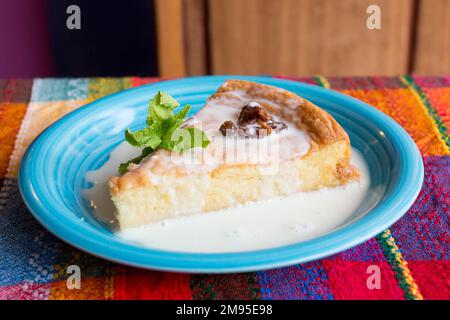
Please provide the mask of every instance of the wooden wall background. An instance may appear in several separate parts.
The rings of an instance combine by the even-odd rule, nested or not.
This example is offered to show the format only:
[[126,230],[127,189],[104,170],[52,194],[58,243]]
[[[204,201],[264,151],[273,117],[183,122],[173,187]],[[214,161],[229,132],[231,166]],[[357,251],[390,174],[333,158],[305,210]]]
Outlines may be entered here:
[[[392,75],[410,73],[437,75],[450,73],[450,0],[155,0],[158,36],[158,61],[160,74],[165,77],[210,74],[276,74],[302,76],[320,74],[328,76],[381,75]],[[367,8],[372,3],[381,7],[382,30],[369,30],[366,26]]]

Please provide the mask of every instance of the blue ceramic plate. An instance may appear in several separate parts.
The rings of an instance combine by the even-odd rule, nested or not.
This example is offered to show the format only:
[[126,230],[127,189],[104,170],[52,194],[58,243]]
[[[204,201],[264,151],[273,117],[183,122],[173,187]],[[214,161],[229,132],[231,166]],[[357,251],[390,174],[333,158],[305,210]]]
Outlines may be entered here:
[[[30,211],[46,228],[63,240],[83,250],[103,258],[130,265],[153,269],[192,272],[238,272],[274,268],[309,261],[330,255],[362,243],[387,228],[402,216],[412,204],[420,191],[423,179],[423,164],[419,151],[410,137],[395,121],[367,104],[331,90],[301,83],[266,77],[210,76],[162,82],[131,89],[100,99],[69,114],[45,130],[29,147],[21,163],[19,178],[20,191]],[[213,93],[221,83],[230,78],[244,79],[287,89],[304,97],[331,113],[349,134],[353,147],[357,148],[367,161],[371,177],[370,190],[363,204],[346,223],[329,233],[309,241],[268,249],[245,252],[208,254],[175,252],[145,248],[125,241],[117,237],[107,228],[95,220],[88,204],[81,191],[90,185],[84,178],[86,172],[100,167],[107,161],[108,155],[124,138],[123,131],[128,127],[134,130],[144,126],[149,101],[158,90],[166,91],[175,97],[182,105],[191,104],[191,114],[197,112],[209,95]],[[130,108],[134,113],[134,117],[130,117]]]

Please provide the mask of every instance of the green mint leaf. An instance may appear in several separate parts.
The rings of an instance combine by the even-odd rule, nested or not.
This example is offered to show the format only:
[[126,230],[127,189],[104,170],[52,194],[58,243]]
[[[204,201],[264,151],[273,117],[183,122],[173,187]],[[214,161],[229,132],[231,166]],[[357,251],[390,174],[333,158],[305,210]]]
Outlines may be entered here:
[[166,144],[168,149],[175,152],[182,153],[191,148],[200,147],[205,148],[209,145],[210,141],[205,133],[199,129],[194,127],[178,129],[171,135],[170,143],[164,140],[162,144],[163,148]]
[[141,155],[130,160],[124,163],[120,164],[119,169],[118,169],[120,174],[122,175],[126,173],[128,169],[128,166],[133,163],[134,164],[139,164],[140,162],[154,151],[155,150],[149,147],[147,147],[142,150],[142,154]]
[[156,149],[162,140],[161,138],[163,134],[162,126],[160,122],[154,122],[152,125],[141,130],[139,130],[133,133],[129,130],[125,130],[125,139],[132,145],[138,147],[151,147],[154,149]]
[[179,103],[172,97],[166,93],[160,91],[158,92],[159,100],[159,104],[166,107],[174,109],[175,108],[179,106]]
[[190,105],[186,105],[182,110],[172,117],[166,120],[163,126],[165,127],[165,131],[163,141],[165,137],[168,137],[177,129],[183,124],[184,120],[190,109]]
[[149,112],[149,114],[147,118],[147,124],[150,125],[155,121],[159,121],[167,119],[173,116],[173,112],[172,109],[161,105],[152,100],[150,103]]
[[151,101],[150,101],[148,117],[147,118],[147,124],[150,125],[155,121],[160,120],[164,120],[168,119],[173,116],[173,109],[179,106],[179,104],[174,98],[167,94],[163,92],[159,91]]
[[125,138],[127,142],[136,147],[144,147],[142,155],[120,165],[119,170],[121,174],[125,173],[130,163],[138,164],[147,156],[152,152],[158,149],[165,149],[170,151],[181,152],[196,147],[207,147],[210,142],[206,134],[202,131],[196,128],[180,128],[182,125],[190,109],[189,104],[176,114],[172,111],[179,106],[179,103],[171,96],[163,92],[159,91],[150,102],[147,119],[147,127],[143,129],[133,132],[129,130],[125,130]]

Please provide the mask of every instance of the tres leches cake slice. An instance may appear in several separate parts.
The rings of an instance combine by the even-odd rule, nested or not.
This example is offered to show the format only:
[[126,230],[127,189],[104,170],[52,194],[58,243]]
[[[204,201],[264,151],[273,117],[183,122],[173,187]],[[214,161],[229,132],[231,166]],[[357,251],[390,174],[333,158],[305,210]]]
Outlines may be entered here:
[[[162,220],[233,207],[250,202],[264,200],[296,193],[343,185],[350,181],[359,179],[359,172],[350,164],[351,150],[349,137],[340,125],[329,114],[312,103],[288,91],[271,86],[240,80],[229,80],[222,84],[216,92],[208,98],[206,104],[190,121],[184,122],[182,127],[187,129],[172,132],[172,141],[176,142],[166,148],[163,141],[157,146],[148,147],[148,140],[164,141],[165,138],[146,137],[142,156],[122,166],[123,175],[110,177],[110,194],[117,209],[116,216],[122,229],[155,222]],[[142,132],[132,133],[126,131],[127,140],[135,146],[142,137]],[[171,97],[160,93],[160,100],[176,103]],[[187,112],[177,114],[178,122]],[[156,113],[152,109],[153,99],[148,114]],[[155,125],[150,118],[149,123]]]

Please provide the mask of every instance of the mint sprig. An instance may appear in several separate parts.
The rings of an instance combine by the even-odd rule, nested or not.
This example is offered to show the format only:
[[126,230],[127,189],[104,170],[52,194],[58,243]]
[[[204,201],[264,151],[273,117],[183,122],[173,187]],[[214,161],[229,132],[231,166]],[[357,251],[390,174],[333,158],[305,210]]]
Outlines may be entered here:
[[122,175],[127,172],[128,166],[133,163],[134,164],[138,164],[146,157],[152,153],[155,150],[150,147],[147,147],[142,150],[142,154],[141,155],[130,160],[124,163],[121,163],[118,170],[120,171],[118,172]]
[[191,148],[198,147],[206,148],[210,142],[209,138],[204,132],[197,128],[192,127],[188,128],[181,128],[182,125],[190,109],[190,105],[186,105],[181,111],[174,115],[174,109],[179,107],[179,103],[172,97],[166,93],[159,91],[150,102],[147,120],[147,127],[132,133],[128,128],[125,132],[125,140],[133,146],[143,148],[141,155],[124,163],[119,166],[119,173],[123,174],[127,172],[128,167],[131,163],[138,164],[145,158],[158,149],[165,149],[174,152],[181,153]]

